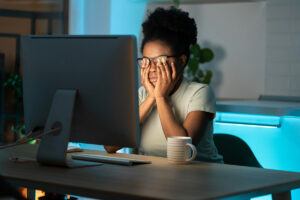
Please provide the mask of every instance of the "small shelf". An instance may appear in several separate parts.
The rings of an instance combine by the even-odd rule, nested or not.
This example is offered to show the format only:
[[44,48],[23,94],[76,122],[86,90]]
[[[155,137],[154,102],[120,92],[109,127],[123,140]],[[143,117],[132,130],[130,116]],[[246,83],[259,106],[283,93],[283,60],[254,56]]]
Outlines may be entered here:
[[62,12],[63,10],[63,5],[60,1],[50,0],[38,0],[40,1],[32,0],[21,1],[19,0],[1,0],[0,3],[0,9],[11,10],[18,11],[37,12]]

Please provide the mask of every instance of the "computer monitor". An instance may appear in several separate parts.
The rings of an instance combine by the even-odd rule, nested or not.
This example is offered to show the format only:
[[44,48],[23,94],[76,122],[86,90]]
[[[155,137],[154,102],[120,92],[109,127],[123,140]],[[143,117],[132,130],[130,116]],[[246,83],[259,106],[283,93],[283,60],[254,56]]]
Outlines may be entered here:
[[58,154],[66,150],[67,141],[109,145],[114,145],[124,147],[137,147],[139,143],[139,124],[137,91],[138,87],[138,79],[136,63],[136,40],[134,36],[122,36],[25,36],[21,38],[21,64],[23,68],[23,82],[25,126],[27,132],[39,127],[50,129],[56,126],[63,128],[61,132],[47,135],[43,137],[38,151],[43,157],[51,151],[58,151],[48,158],[38,158],[41,162],[50,163],[56,162]]

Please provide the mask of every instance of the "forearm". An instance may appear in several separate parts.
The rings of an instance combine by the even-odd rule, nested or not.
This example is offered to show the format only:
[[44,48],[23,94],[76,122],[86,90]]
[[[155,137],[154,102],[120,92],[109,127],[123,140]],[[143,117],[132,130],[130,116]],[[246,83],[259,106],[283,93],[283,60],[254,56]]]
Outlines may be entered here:
[[155,99],[151,97],[147,97],[147,99],[139,106],[139,110],[140,124],[142,124],[147,117],[155,103]]
[[164,133],[166,138],[168,137],[175,136],[188,136],[188,134],[187,132],[181,124],[177,122],[172,111],[172,109],[170,105],[169,104],[167,99],[163,97],[156,99],[156,103],[159,116]]

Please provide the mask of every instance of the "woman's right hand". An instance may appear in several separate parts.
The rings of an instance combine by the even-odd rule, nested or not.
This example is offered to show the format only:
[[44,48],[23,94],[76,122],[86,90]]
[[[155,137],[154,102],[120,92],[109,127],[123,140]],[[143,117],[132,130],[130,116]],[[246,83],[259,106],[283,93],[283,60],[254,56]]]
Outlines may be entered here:
[[123,147],[114,146],[104,145],[104,149],[105,149],[107,153],[115,153]]
[[141,74],[141,83],[145,88],[148,94],[148,97],[155,99],[154,90],[155,87],[153,85],[150,81],[149,78],[150,67],[149,64],[150,64],[148,60],[142,61]]

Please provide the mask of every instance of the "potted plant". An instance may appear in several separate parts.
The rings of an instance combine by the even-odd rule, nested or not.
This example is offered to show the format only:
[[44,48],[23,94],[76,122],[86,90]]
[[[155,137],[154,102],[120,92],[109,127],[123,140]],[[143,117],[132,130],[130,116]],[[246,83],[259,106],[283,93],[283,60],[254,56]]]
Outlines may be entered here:
[[190,47],[190,58],[187,65],[188,66],[185,71],[185,77],[190,80],[193,81],[201,83],[209,84],[211,81],[213,74],[214,73],[210,70],[205,70],[201,68],[200,64],[206,63],[211,61],[214,57],[213,51],[211,49],[207,48],[201,48],[199,44],[195,44]]
[[8,91],[9,89],[12,96],[11,100],[12,99],[11,103],[14,104],[11,106],[15,108],[14,109],[13,114],[8,114],[10,115],[14,115],[14,122],[10,123],[10,127],[9,130],[10,134],[14,134],[13,136],[9,136],[9,137],[17,139],[22,138],[25,134],[25,126],[23,120],[23,98],[22,81],[22,77],[17,73],[10,73],[5,80],[3,85]]

